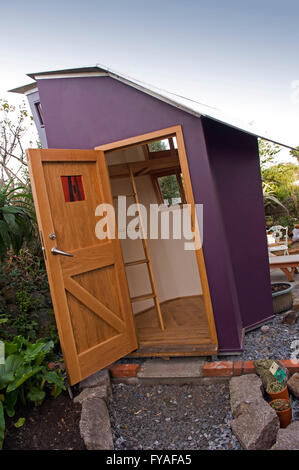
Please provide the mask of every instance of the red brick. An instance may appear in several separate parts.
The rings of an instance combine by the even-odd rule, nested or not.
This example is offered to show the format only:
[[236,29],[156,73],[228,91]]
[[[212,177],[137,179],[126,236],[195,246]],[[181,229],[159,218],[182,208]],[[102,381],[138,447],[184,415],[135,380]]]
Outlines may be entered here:
[[233,372],[233,365],[232,361],[220,361],[218,362],[206,362],[202,369],[202,372],[204,376],[208,377],[227,376],[231,376]]
[[233,375],[236,376],[240,376],[242,374],[243,368],[243,361],[237,361],[233,362]]
[[256,372],[255,367],[253,363],[253,361],[244,361],[243,366],[243,373],[246,374],[255,374]]
[[288,360],[281,360],[280,362],[292,373],[299,372],[299,360],[297,359],[290,359]]
[[139,368],[139,364],[116,364],[112,366],[110,370],[112,378],[113,377],[135,377]]

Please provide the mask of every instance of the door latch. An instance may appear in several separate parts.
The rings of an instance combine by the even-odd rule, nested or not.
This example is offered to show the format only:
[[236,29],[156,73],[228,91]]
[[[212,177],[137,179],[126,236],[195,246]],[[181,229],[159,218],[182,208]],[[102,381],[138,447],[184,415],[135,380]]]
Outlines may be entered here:
[[71,257],[73,257],[73,254],[60,250],[56,247],[52,247],[51,252],[54,255],[61,255]]

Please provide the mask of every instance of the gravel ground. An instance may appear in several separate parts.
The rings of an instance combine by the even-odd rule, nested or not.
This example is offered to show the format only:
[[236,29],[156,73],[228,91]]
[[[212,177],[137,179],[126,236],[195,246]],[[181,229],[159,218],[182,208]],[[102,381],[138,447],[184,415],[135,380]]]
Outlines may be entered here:
[[284,313],[281,314],[276,315],[274,319],[267,323],[269,330],[267,333],[263,333],[260,328],[254,330],[246,333],[244,344],[244,349],[241,355],[223,356],[218,356],[218,360],[233,360],[237,361],[244,360],[267,359],[289,359],[294,349],[292,349],[292,342],[295,340],[299,340],[299,321],[294,325],[281,324]]
[[[245,334],[244,345],[244,349],[242,354],[237,356],[219,356],[218,360],[240,360],[271,359],[289,359],[294,349],[292,349],[292,342],[295,340],[299,340],[299,321],[294,325],[289,325],[280,323],[285,313],[281,314],[275,315],[274,319],[267,323],[269,330],[267,333],[263,333],[260,327]],[[285,282],[287,277],[279,270],[273,270],[271,273],[271,282]],[[298,299],[299,295],[299,274],[296,273],[293,291],[293,295]]]
[[156,386],[127,385],[121,384],[113,385],[113,400],[110,404],[110,415],[115,447],[116,450],[170,450],[174,449],[181,450],[230,450],[241,449],[240,445],[232,433],[229,424],[232,419],[230,409],[228,384],[203,385],[166,385]]
[[[233,418],[230,409],[228,383],[208,385],[159,385],[154,386],[113,384],[113,399],[109,405],[110,418],[115,450],[242,450],[241,445],[231,431],[230,423]],[[292,399],[293,419],[299,422],[299,400]]]

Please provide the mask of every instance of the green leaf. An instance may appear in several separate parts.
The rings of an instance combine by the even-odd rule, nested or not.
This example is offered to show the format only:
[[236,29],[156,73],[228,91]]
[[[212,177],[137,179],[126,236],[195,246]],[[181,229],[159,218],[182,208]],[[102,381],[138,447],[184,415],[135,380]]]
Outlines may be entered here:
[[48,353],[52,348],[53,350],[54,345],[53,341],[50,341],[46,343],[42,340],[40,340],[33,344],[29,343],[24,354],[24,362],[30,362],[35,361],[36,365],[40,364],[44,358],[46,353]]
[[24,211],[21,207],[9,206],[4,206],[0,208],[3,214],[8,214],[10,215],[23,213]]
[[11,248],[10,247],[11,241],[7,225],[3,220],[0,220],[0,234],[4,244],[7,249]]
[[16,423],[14,423],[14,427],[19,428],[23,426],[26,420],[26,418],[22,417],[21,419],[20,417]]
[[58,372],[52,371],[43,371],[43,378],[47,383],[51,384],[55,384],[65,390],[66,389],[65,387],[63,378],[56,373]]
[[2,402],[0,402],[0,451],[3,447],[4,436],[5,428],[5,424],[4,411]]
[[8,385],[7,389],[7,393],[15,390],[18,388],[31,377],[38,373],[42,368],[40,366],[32,367],[28,367],[22,368],[19,370],[17,375],[14,381]]
[[42,401],[45,397],[46,393],[42,390],[37,387],[33,387],[35,386],[31,387],[27,394],[27,397],[29,401],[37,402]]
[[22,366],[23,362],[23,360],[21,356],[17,355],[11,355],[6,358],[5,363],[0,365],[0,389],[4,388],[8,385],[14,382],[15,378],[15,375],[20,367]]
[[6,222],[9,229],[13,234],[19,234],[19,228],[17,224],[15,219],[15,215],[11,213],[6,213],[6,211],[3,215],[5,222]]
[[17,401],[19,392],[19,390],[15,390],[15,391],[8,393],[6,393],[4,404],[4,408],[8,416],[10,417],[14,416],[15,412],[15,405]]
[[10,356],[10,355],[15,353],[16,352],[20,352],[24,343],[25,339],[21,336],[20,335],[14,337],[12,342],[5,342],[5,348],[6,356]]

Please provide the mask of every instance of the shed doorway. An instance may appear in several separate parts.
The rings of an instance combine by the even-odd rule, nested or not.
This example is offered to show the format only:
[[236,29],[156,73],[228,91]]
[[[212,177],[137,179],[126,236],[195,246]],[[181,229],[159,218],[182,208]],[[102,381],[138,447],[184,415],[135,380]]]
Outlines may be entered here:
[[[181,214],[181,221],[187,203],[192,209],[190,228],[193,232],[196,225],[196,215],[189,171],[181,126],[170,128],[95,148],[104,151],[109,174],[111,189],[117,220],[120,210],[123,216],[131,204],[136,204],[126,221],[125,228],[118,226],[123,259],[125,267],[138,343],[138,349],[130,355],[135,356],[161,356],[204,355],[217,353],[218,346],[212,306],[202,249],[190,250],[185,249],[186,238],[174,238],[172,219]],[[152,220],[150,216],[150,205],[159,204],[159,214],[167,217],[163,220],[169,220],[169,238],[163,238],[160,218],[158,232],[153,239],[150,235]],[[127,237],[127,230],[132,222],[136,231],[136,239]],[[147,210],[145,214],[141,209],[141,205]]]

